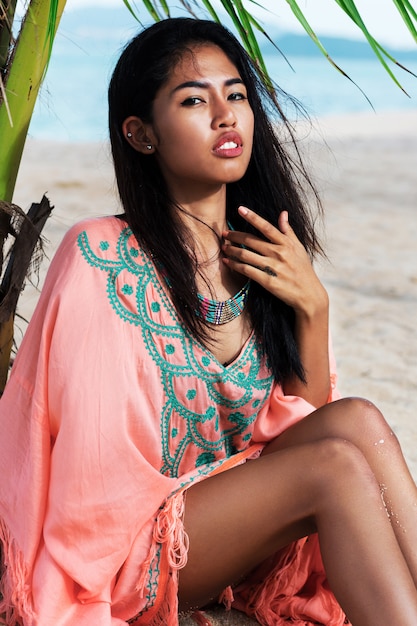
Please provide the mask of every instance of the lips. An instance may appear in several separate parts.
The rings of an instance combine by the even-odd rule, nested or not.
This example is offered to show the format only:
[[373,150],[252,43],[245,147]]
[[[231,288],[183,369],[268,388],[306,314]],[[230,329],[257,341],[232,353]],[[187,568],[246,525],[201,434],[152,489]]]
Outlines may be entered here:
[[218,156],[231,157],[238,156],[242,153],[243,149],[243,143],[241,138],[239,134],[235,132],[229,132],[221,136],[214,146],[213,150]]

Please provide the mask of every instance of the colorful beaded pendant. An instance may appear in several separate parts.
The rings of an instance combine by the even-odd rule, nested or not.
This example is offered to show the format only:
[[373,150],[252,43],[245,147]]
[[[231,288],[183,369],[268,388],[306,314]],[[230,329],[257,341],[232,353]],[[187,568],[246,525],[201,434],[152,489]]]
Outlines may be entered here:
[[205,320],[205,322],[217,325],[222,325],[238,317],[243,312],[246,302],[250,285],[250,281],[248,281],[240,290],[239,292],[227,300],[223,301],[218,301],[212,300],[199,294],[198,297],[200,304],[200,309],[196,313]]

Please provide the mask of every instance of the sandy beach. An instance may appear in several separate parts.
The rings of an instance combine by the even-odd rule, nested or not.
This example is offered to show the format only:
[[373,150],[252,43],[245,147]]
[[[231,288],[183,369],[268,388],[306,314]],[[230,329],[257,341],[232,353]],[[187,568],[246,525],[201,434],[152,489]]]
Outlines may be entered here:
[[[417,336],[416,332],[417,290],[417,111],[404,111],[396,113],[370,113],[318,120],[316,130],[306,138],[310,160],[321,192],[325,211],[326,250],[329,260],[319,262],[319,272],[330,295],[333,343],[339,370],[339,387],[342,394],[366,396],[381,408],[401,442],[413,475],[417,480]],[[26,210],[32,201],[39,201],[45,191],[55,208],[44,230],[47,254],[50,258],[69,225],[87,216],[111,214],[119,210],[115,194],[111,162],[107,145],[46,143],[28,139],[13,201]],[[37,297],[36,290],[28,286],[21,298],[18,311],[25,319],[29,318]],[[212,623],[245,624],[244,620],[226,621],[222,618]],[[25,325],[23,321],[17,321],[23,332]]]

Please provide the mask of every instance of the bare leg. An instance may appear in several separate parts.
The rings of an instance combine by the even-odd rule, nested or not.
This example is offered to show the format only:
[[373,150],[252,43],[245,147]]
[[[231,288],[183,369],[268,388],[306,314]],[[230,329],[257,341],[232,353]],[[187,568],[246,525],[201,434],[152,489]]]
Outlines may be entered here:
[[358,398],[349,398],[330,404],[315,412],[287,431],[265,449],[265,453],[280,450],[293,445],[317,441],[323,438],[334,437],[351,442],[362,452],[378,482],[399,544],[417,587],[417,488],[405,462],[398,440],[378,409],[371,402]]
[[322,553],[330,584],[343,609],[355,626],[379,626],[383,623],[410,626],[417,624],[417,591],[381,500],[379,485],[361,452],[351,444],[340,439],[324,439],[275,452],[206,480],[189,489],[186,504],[185,525],[190,541],[188,565],[180,572],[179,596],[181,609],[196,608],[205,604],[229,584],[236,582],[265,558],[296,539],[318,530]]

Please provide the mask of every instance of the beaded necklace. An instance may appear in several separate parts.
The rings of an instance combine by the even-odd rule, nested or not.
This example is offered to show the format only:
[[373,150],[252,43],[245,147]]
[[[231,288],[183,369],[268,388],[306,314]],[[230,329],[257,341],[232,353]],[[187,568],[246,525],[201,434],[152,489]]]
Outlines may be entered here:
[[[224,301],[218,301],[205,297],[198,293],[197,295],[200,305],[199,309],[195,311],[195,314],[203,319],[206,323],[210,323],[216,325],[221,325],[231,321],[241,315],[245,307],[250,286],[250,280],[248,280],[242,288],[235,295]],[[171,289],[171,284],[163,265],[151,254],[152,258],[163,277],[169,289]],[[234,230],[229,221],[228,226],[230,230]]]
[[196,313],[198,316],[203,318],[205,322],[217,325],[222,325],[238,317],[243,312],[246,302],[250,285],[250,280],[239,290],[239,292],[225,301],[216,301],[203,296],[197,293],[200,304],[200,309]]
[[[250,286],[250,279],[246,284],[241,288],[237,294],[224,301],[216,301],[203,296],[201,294],[197,294],[200,304],[200,309],[196,312],[197,316],[201,317],[208,323],[216,325],[222,325],[238,317],[243,311],[245,307]],[[227,221],[228,229],[234,230],[233,226]]]

